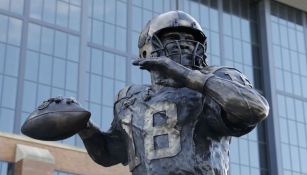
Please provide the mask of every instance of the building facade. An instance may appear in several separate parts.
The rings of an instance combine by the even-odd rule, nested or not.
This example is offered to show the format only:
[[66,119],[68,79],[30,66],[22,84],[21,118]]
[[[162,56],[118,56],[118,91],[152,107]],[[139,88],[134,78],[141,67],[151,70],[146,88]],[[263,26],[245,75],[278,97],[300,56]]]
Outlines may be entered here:
[[[91,120],[99,126],[103,131],[107,131],[113,119],[113,104],[116,93],[122,88],[130,84],[150,84],[149,74],[131,65],[132,60],[138,58],[138,50],[137,45],[139,33],[152,16],[171,10],[182,10],[190,14],[200,22],[208,38],[208,57],[209,65],[221,65],[234,67],[243,72],[260,92],[268,99],[271,107],[270,116],[249,134],[242,137],[232,139],[230,158],[230,175],[307,175],[307,166],[303,166],[307,161],[307,45],[307,6],[305,0],[298,0],[301,4],[291,1],[283,0],[283,2],[266,0],[0,0],[0,132],[20,135],[20,127],[32,110],[44,100],[50,97],[59,95],[76,97],[82,105],[92,112]],[[2,160],[0,154],[0,175],[11,174],[12,161]],[[78,135],[57,143],[71,145],[82,148],[84,147]],[[60,169],[53,174],[64,174]]]

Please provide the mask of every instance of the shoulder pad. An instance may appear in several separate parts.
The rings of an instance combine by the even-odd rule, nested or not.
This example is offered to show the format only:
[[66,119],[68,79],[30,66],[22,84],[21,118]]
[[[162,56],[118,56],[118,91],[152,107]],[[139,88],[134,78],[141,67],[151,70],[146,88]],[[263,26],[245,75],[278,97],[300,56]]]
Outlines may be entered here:
[[127,86],[119,91],[117,95],[115,100],[117,101],[123,98],[128,97],[132,95],[140,92],[144,90],[144,88],[145,90],[147,86],[143,85],[130,85],[128,86]]

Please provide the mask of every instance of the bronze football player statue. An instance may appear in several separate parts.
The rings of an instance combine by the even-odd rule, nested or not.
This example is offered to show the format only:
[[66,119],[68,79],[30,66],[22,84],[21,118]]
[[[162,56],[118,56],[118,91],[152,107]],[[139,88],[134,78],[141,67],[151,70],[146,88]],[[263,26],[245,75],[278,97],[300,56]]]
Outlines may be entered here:
[[170,11],[153,18],[147,24],[140,35],[138,44],[139,50],[139,58],[132,64],[150,72],[152,85],[132,85],[122,89],[118,94],[114,106],[114,118],[111,127],[108,132],[102,132],[89,121],[86,127],[78,133],[82,139],[89,154],[94,161],[103,166],[110,166],[120,163],[128,165],[133,175],[226,175],[229,168],[229,146],[232,135],[238,137],[248,133],[261,121],[267,117],[269,109],[266,99],[255,90],[245,76],[236,69],[227,67],[208,66],[206,62],[206,37],[199,23],[191,16],[181,11]]

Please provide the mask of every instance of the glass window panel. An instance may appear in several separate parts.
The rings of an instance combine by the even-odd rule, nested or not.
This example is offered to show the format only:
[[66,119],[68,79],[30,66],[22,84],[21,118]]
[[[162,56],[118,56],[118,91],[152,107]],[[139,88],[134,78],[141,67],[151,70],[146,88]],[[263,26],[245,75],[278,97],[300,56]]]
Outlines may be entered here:
[[67,49],[66,50],[67,40],[67,36],[66,34],[62,32],[56,31],[55,36],[55,55],[59,57],[65,58],[66,57],[66,53]]
[[290,73],[286,71],[284,73],[285,90],[286,92],[291,93],[292,93],[293,89],[292,88],[292,83],[293,85],[292,80],[292,78],[291,73]]
[[96,104],[92,104],[91,102],[90,106],[90,110],[92,114],[91,117],[92,115],[91,119],[95,125],[99,125],[100,126],[101,121],[102,117],[105,117],[101,115],[101,106]]
[[271,34],[272,32],[272,39],[274,44],[278,44],[279,46],[280,42],[279,31],[279,27],[277,23],[272,22],[271,24],[272,30]]
[[196,20],[196,21],[200,21],[199,12],[199,3],[198,2],[190,1],[190,7],[191,11],[190,9],[190,15],[194,17]]
[[68,59],[74,61],[79,61],[79,37],[73,36],[74,35],[69,35],[68,38]]
[[42,11],[43,7],[42,9],[43,1],[41,0],[31,0],[30,5],[30,17],[38,19],[41,19]]
[[291,119],[295,119],[295,113],[294,102],[293,98],[287,97],[286,98],[286,105],[287,113],[287,117]]
[[116,47],[117,49],[122,51],[126,51],[126,30],[119,27],[116,27]]
[[4,67],[5,53],[5,45],[1,43],[0,44],[0,73],[3,73],[4,71]]
[[275,66],[279,68],[282,68],[282,64],[280,63],[282,63],[281,59],[282,57],[281,56],[280,47],[279,47],[275,45],[273,45],[273,56],[275,61],[273,62],[275,62]]
[[283,71],[279,69],[277,69],[275,70],[275,74],[276,78],[275,76],[276,89],[282,90],[282,91],[284,90],[283,77]]
[[[252,65],[252,48],[250,44],[245,42],[244,41],[242,46],[243,46],[242,50],[243,48],[243,55],[244,63],[248,65]],[[255,59],[257,59],[256,57]]]
[[232,142],[231,140],[232,143],[230,145],[230,161],[236,163],[240,163],[239,158],[239,149],[238,142],[238,138],[232,138]]
[[163,9],[163,0],[155,0],[154,2],[153,0],[154,6],[154,11],[160,13],[162,13]]
[[287,116],[286,111],[286,107],[285,100],[284,96],[278,94],[277,96],[278,108],[278,112],[280,116],[284,116],[285,117]]
[[291,70],[291,66],[290,68],[291,65],[289,51],[288,49],[282,49],[282,56],[283,68],[287,70]]
[[293,51],[290,51],[291,59],[290,57],[291,61],[291,70],[295,73],[299,73],[299,64],[298,57],[298,53]]
[[69,18],[70,16],[69,23],[69,28],[77,31],[80,31],[80,21],[81,11],[80,7],[78,7],[71,5],[70,8],[70,12],[69,10],[70,15]]
[[251,35],[250,31],[251,33],[250,25],[249,21],[245,19],[241,18],[241,24],[242,34],[242,38],[244,41],[251,42]]
[[140,31],[142,30],[142,23],[141,25],[142,19],[142,15],[141,15],[142,13],[140,8],[133,6],[132,11],[132,26],[133,30]]
[[[8,17],[1,15],[0,16],[0,33],[2,33],[2,35],[0,35],[0,41],[5,42],[6,42],[7,34],[8,18]],[[0,3],[2,4],[1,1]]]
[[289,120],[288,122],[289,130],[289,135],[290,143],[293,145],[298,145],[297,132],[296,130],[297,126],[296,128],[296,123],[293,121]]
[[2,106],[10,108],[15,108],[16,98],[17,84],[17,80],[16,78],[12,78],[10,77],[4,76],[2,96]]
[[[0,130],[8,133],[12,133],[13,132],[14,124],[14,116],[15,114],[13,110],[6,109],[2,108],[1,110],[0,125]],[[6,172],[5,173],[6,175]]]
[[240,154],[240,163],[245,165],[249,165],[249,156],[248,141],[243,139],[240,139],[239,143],[239,147],[240,151],[242,154]]
[[142,27],[139,29],[143,29],[143,28],[152,17],[152,12],[151,11],[143,10],[143,20]]
[[227,35],[231,36],[231,16],[227,13],[223,13],[223,33]]
[[304,115],[303,106],[303,102],[299,100],[295,100],[295,106],[294,104],[296,113],[296,119],[301,122],[304,122]]
[[106,21],[111,23],[114,24],[115,24],[115,17],[116,11],[115,13],[116,7],[116,3],[115,5],[116,1],[114,0],[112,1],[105,1],[105,19]]
[[305,46],[304,37],[305,39],[303,32],[296,32],[297,36],[298,51],[302,53],[305,53]]
[[107,131],[110,127],[113,119],[113,109],[109,107],[103,107],[103,113],[102,117],[103,115],[102,119],[101,128],[103,131]]
[[38,87],[37,102],[38,103],[40,104],[41,103],[45,100],[50,98],[51,96],[50,97],[51,88],[48,86],[43,85],[39,84]]
[[307,146],[306,137],[307,139],[305,125],[301,123],[297,123],[298,135],[299,146],[301,147],[305,147],[306,148]]
[[[242,48],[241,43],[240,41],[235,39],[234,42],[234,59],[238,62],[242,63],[243,62],[242,57]],[[243,69],[238,69],[241,70]]]
[[35,81],[37,80],[38,71],[38,67],[39,55],[35,52],[27,51],[26,63],[25,68],[25,79]]
[[66,88],[73,91],[77,91],[78,79],[78,65],[79,64],[75,63],[68,62],[67,65],[66,82]]
[[16,13],[21,14],[23,13],[23,5],[24,1],[22,0],[11,0],[11,11]]
[[[306,164],[307,160],[307,156],[300,156],[300,160],[301,170],[303,173],[307,174],[307,168]],[[300,148],[300,155],[307,155],[307,149]]]
[[288,48],[289,47],[288,42],[287,28],[283,25],[278,26],[280,27],[280,36],[282,36],[281,39],[281,45],[284,47]]
[[37,88],[36,84],[28,81],[24,81],[23,97],[22,104],[22,110],[25,112],[31,112],[35,109],[36,105],[36,88]]
[[103,32],[104,34],[103,29],[103,23],[99,21],[95,20],[92,20],[92,24],[93,26],[92,31],[93,29],[92,34],[92,42],[96,43],[97,44],[101,44],[102,46],[103,40]]
[[112,77],[113,79],[114,75],[114,64],[115,56],[113,54],[106,52],[104,52],[103,65],[103,75],[105,76]]
[[210,29],[212,29],[212,30],[217,32],[219,31],[219,27],[218,22],[219,22],[218,18],[219,20],[218,15],[218,11],[215,9],[210,8],[209,12],[210,14]]
[[292,170],[294,171],[298,171],[296,172],[300,171],[300,166],[299,157],[300,157],[299,155],[298,148],[293,146],[289,147],[291,148],[291,154]]
[[209,11],[208,7],[202,4],[200,6],[200,19],[201,17],[200,21],[201,25],[206,26],[204,27],[208,27],[208,25],[207,25],[209,22]]
[[54,36],[54,31],[51,29],[43,27],[42,29],[41,44],[41,50],[43,53],[52,54],[53,52]]
[[104,39],[104,45],[108,47],[114,48],[115,44],[115,35],[114,30],[115,32],[115,27],[116,26],[105,23]]
[[43,17],[44,21],[54,24],[55,23],[55,19],[56,3],[58,1],[52,0],[45,0],[44,2],[44,6]]
[[290,150],[289,146],[286,144],[281,144],[282,157],[283,167],[285,169],[291,169],[291,161],[290,163],[291,157],[290,159],[290,154],[289,150]]
[[280,118],[279,120],[279,124],[280,134],[281,142],[285,143],[289,143],[288,133],[288,129],[287,120],[283,118]]
[[53,82],[52,84],[57,87],[62,88],[64,88],[65,82],[65,61],[64,61],[60,59],[56,59],[55,57],[54,61],[53,70]]
[[11,18],[9,19],[8,38],[8,43],[16,45],[20,45],[21,40],[21,36],[22,24],[21,20],[13,19],[15,18]]
[[143,8],[145,8],[151,10],[152,8],[152,1],[143,1]]
[[91,81],[90,86],[91,84],[90,91],[90,100],[97,103],[101,103],[101,94],[102,88],[101,86],[102,82],[101,77],[95,75],[91,75]]
[[9,2],[11,1],[7,0],[0,0],[0,8],[6,10],[10,9],[9,8]]
[[132,54],[137,55],[139,55],[138,43],[138,39],[139,33],[135,32],[133,32],[132,35],[132,41],[131,45],[132,49]]
[[211,34],[210,39],[211,39],[210,42],[211,50],[211,54],[213,54],[217,56],[221,55],[220,54],[219,35],[217,33],[213,32],[209,33]]
[[64,94],[64,90],[62,89],[56,88],[52,88],[52,95],[50,96],[54,97],[59,96],[63,96]]
[[233,57],[233,50],[232,46],[233,46],[232,42],[232,38],[227,36],[224,36],[224,53],[225,51],[224,56],[225,58],[232,59]]
[[233,175],[240,175],[240,166],[236,164],[230,164],[230,174]]
[[17,47],[9,46],[8,44],[6,52],[6,58],[5,73],[9,75],[16,76],[18,75],[19,61],[19,55],[20,49]]
[[[301,77],[302,86],[303,92],[303,96],[306,97],[307,97],[307,90],[306,92],[307,86],[307,77]],[[306,114],[307,116],[307,113]],[[307,119],[306,120],[307,122]]]
[[103,78],[103,104],[111,106],[113,106],[114,97],[113,93],[114,95],[114,81],[111,79],[107,78]]
[[91,72],[101,75],[102,73],[102,51],[94,49],[90,49],[92,50],[91,65]]
[[117,11],[116,20],[116,24],[123,27],[127,27],[127,4],[125,3],[123,3],[119,1],[117,1]]
[[116,56],[116,61],[115,59],[116,63],[115,61],[116,68],[115,77],[118,79],[125,81],[126,79],[126,58],[120,56]]
[[[50,83],[51,85],[52,69],[52,58],[53,57],[42,54],[40,57],[39,74],[39,82],[44,83],[49,85]],[[32,69],[35,70],[37,69]]]
[[[241,37],[240,21],[240,18],[236,16],[232,15],[232,26],[233,36],[238,39],[242,38]],[[216,18],[215,21],[217,21],[216,19],[218,18]]]
[[292,50],[297,50],[297,45],[296,38],[295,34],[296,36],[295,30],[293,29],[288,28],[289,41],[289,45]]
[[67,27],[68,21],[68,16],[69,6],[68,4],[61,1],[57,1],[57,11],[56,9],[57,15],[56,20],[56,24],[64,27]]
[[104,9],[104,2],[106,1],[102,0],[93,0],[93,14],[94,18],[98,19],[103,20],[104,14],[103,15],[104,11],[105,10],[101,10]]
[[299,54],[299,58],[300,72],[302,75],[306,75],[307,77],[307,61],[305,60],[307,60],[305,55],[301,54]]
[[27,44],[29,49],[38,50],[39,50],[40,44],[40,26],[33,24],[29,24],[28,42],[28,44]]
[[301,84],[300,77],[299,76],[294,74],[293,77],[293,86],[294,94],[295,94],[300,96],[301,94]]

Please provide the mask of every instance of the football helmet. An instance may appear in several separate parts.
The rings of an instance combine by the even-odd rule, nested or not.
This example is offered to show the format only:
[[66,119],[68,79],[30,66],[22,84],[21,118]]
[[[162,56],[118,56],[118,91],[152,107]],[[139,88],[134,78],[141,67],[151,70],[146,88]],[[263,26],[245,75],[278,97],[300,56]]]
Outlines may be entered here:
[[[180,58],[178,62],[183,65],[182,56],[187,54],[191,56],[192,60],[189,66],[199,68],[207,66],[206,59],[206,50],[207,46],[206,37],[200,25],[193,17],[186,13],[181,11],[171,11],[159,15],[151,19],[146,25],[139,37],[138,45],[139,51],[139,57],[142,58],[166,56],[170,58],[175,54]],[[172,42],[162,43],[161,39],[161,35],[168,32],[174,32],[172,31],[189,33],[193,35],[195,40],[178,40],[174,39]],[[181,43],[188,43],[194,45],[194,50],[190,53],[185,53],[181,52]],[[174,45],[174,42],[177,46],[177,50],[180,52],[172,52],[173,47],[169,47],[170,45]]]

